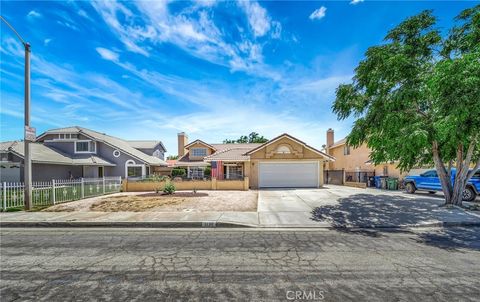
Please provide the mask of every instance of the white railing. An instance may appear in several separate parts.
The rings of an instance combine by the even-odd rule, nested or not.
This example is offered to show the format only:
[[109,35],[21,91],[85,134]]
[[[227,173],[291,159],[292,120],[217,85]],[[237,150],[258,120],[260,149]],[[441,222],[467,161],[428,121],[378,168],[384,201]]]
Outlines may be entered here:
[[[67,180],[56,180],[41,182],[32,182],[32,202],[34,206],[46,206],[96,196],[118,192],[120,193],[122,181],[121,177],[106,177],[102,178],[86,178]],[[1,209],[4,211],[10,208],[24,207],[24,183],[3,182],[1,186]]]

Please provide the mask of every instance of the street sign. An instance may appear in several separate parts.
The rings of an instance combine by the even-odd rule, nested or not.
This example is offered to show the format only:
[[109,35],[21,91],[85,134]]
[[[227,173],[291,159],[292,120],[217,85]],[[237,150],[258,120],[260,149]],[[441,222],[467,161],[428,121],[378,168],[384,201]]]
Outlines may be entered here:
[[36,128],[28,126],[25,126],[25,132],[24,137],[25,141],[32,141],[32,142],[36,140]]

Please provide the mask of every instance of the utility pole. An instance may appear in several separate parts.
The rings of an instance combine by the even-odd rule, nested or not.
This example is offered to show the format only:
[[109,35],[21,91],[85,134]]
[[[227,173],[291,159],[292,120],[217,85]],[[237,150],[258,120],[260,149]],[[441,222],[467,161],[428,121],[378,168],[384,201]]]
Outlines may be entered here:
[[24,103],[25,107],[24,116],[24,122],[25,126],[24,133],[24,199],[25,209],[28,210],[32,209],[32,169],[30,149],[30,141],[35,141],[35,129],[30,126],[30,54],[31,52],[29,43],[25,42],[22,38],[13,27],[6,20],[3,16],[0,16],[1,20],[12,30],[24,46],[25,54],[25,80]]

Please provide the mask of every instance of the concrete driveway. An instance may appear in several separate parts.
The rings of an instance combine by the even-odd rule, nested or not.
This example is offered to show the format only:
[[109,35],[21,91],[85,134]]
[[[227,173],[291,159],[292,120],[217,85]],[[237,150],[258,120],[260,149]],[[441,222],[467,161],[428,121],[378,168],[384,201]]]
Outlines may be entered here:
[[443,203],[443,197],[423,194],[410,195],[399,191],[387,191],[372,189],[363,189],[341,186],[329,185],[320,189],[271,189],[259,191],[258,210],[259,224],[264,227],[318,227],[322,226],[345,227],[387,227],[421,225],[431,225],[444,223],[451,224],[480,223],[480,215],[457,208],[449,208],[441,207]]

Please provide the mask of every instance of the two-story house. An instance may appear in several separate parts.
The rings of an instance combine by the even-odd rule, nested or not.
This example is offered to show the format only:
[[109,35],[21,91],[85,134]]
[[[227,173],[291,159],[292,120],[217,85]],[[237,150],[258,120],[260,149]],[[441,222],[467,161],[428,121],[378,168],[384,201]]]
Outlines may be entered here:
[[[32,180],[38,181],[58,179],[81,178],[79,177],[92,178],[107,176],[138,177],[149,175],[157,167],[166,167],[167,165],[164,159],[165,148],[160,141],[128,141],[102,133],[85,128],[76,126],[49,130],[37,137],[36,142],[30,144],[31,148],[32,168]],[[23,181],[23,173],[24,145],[22,141],[0,143],[1,168],[0,172],[2,181]]]
[[386,163],[378,165],[375,165],[371,162],[370,157],[371,150],[364,143],[361,147],[354,148],[348,145],[345,138],[335,142],[334,139],[334,130],[330,128],[327,130],[326,137],[326,153],[336,158],[335,162],[328,162],[326,169],[331,171],[342,170],[345,172],[346,181],[361,182],[366,182],[366,176],[368,175],[385,176],[402,178],[407,174],[400,172],[395,163]]

